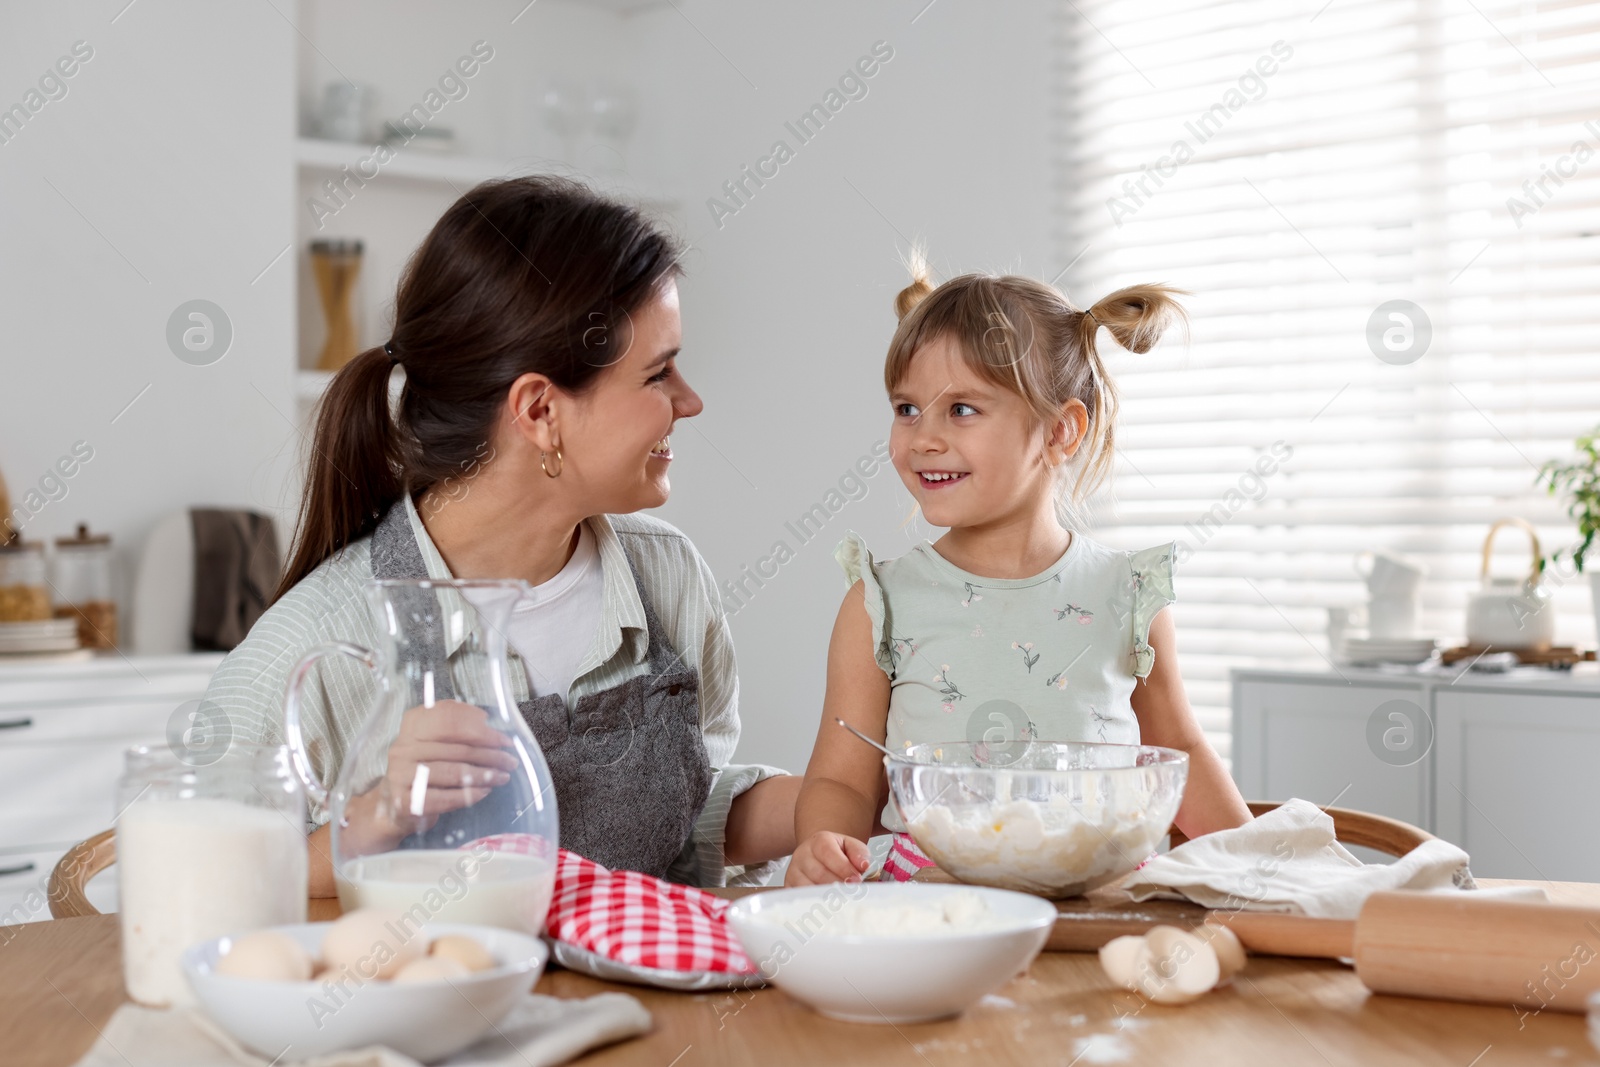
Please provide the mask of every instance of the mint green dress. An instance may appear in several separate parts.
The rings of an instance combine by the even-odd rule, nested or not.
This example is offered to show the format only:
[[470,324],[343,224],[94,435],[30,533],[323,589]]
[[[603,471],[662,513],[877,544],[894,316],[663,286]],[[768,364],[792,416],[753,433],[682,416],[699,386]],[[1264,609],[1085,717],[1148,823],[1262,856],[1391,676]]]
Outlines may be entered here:
[[[1030,737],[1045,741],[1139,743],[1141,733],[1130,702],[1136,679],[1148,676],[1155,657],[1147,639],[1152,618],[1173,601],[1173,542],[1135,551],[1113,549],[1075,532],[1064,555],[1039,575],[1018,579],[987,578],[958,569],[925,541],[893,560],[875,561],[861,538],[850,531],[834,553],[851,584],[862,581],[876,661],[891,681],[886,744],[896,751],[914,743]],[[891,802],[882,813],[886,829],[904,830]]]

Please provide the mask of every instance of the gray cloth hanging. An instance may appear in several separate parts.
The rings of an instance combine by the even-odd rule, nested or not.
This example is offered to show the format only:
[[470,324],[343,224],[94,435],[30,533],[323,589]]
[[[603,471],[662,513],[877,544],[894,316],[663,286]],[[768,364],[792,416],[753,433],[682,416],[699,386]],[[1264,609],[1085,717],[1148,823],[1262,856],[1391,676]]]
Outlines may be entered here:
[[194,509],[190,511],[195,552],[194,596],[191,620],[191,646],[200,651],[230,651],[241,641],[264,612],[282,572],[275,526],[270,517],[244,509]]

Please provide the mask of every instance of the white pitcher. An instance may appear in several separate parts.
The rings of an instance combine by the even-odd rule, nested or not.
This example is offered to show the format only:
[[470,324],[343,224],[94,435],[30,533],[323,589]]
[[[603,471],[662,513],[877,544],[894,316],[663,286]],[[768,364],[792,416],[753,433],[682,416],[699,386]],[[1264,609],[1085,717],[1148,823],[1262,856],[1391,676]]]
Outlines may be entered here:
[[1355,571],[1365,580],[1372,599],[1396,599],[1415,596],[1426,573],[1425,567],[1400,555],[1384,551],[1363,551],[1355,557]]

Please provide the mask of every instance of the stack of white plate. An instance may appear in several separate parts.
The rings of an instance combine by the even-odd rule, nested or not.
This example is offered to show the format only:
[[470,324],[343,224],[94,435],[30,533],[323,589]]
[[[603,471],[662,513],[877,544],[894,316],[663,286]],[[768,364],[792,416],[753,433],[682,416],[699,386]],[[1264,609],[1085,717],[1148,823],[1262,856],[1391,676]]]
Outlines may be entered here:
[[77,620],[73,618],[63,618],[37,621],[0,623],[0,655],[53,653],[71,651],[79,648]]
[[1350,637],[1343,642],[1344,659],[1354,664],[1416,664],[1425,662],[1433,656],[1437,643],[1433,638],[1388,638]]

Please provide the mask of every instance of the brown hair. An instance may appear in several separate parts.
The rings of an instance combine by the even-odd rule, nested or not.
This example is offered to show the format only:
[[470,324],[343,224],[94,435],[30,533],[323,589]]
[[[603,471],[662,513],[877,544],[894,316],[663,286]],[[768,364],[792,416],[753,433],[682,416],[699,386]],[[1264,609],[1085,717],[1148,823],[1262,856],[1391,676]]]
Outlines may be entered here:
[[1058,499],[1058,511],[1065,519],[1108,475],[1112,466],[1118,395],[1095,345],[1097,330],[1104,325],[1121,346],[1139,354],[1150,350],[1173,321],[1186,319],[1175,297],[1185,292],[1163,285],[1136,285],[1117,290],[1084,310],[1076,309],[1058,289],[1027,277],[972,274],[956,277],[935,288],[921,254],[914,251],[910,265],[914,280],[894,300],[899,325],[889,347],[885,365],[885,387],[894,391],[920,347],[939,337],[954,340],[967,365],[987,381],[1021,396],[1043,425],[1052,425],[1060,419],[1062,406],[1074,397],[1084,404],[1090,421],[1078,452],[1083,472]]
[[[583,393],[627,347],[629,316],[643,306],[666,278],[679,273],[677,242],[632,207],[602,197],[578,182],[549,175],[484,182],[463,196],[444,213],[409,261],[399,282],[390,350],[379,346],[362,352],[336,374],[321,401],[291,560],[272,599],[280,597],[331,555],[368,533],[401,496],[477,469],[509,386],[523,373],[540,372],[568,393]],[[396,362],[406,371],[397,413],[391,418],[388,382]]]

